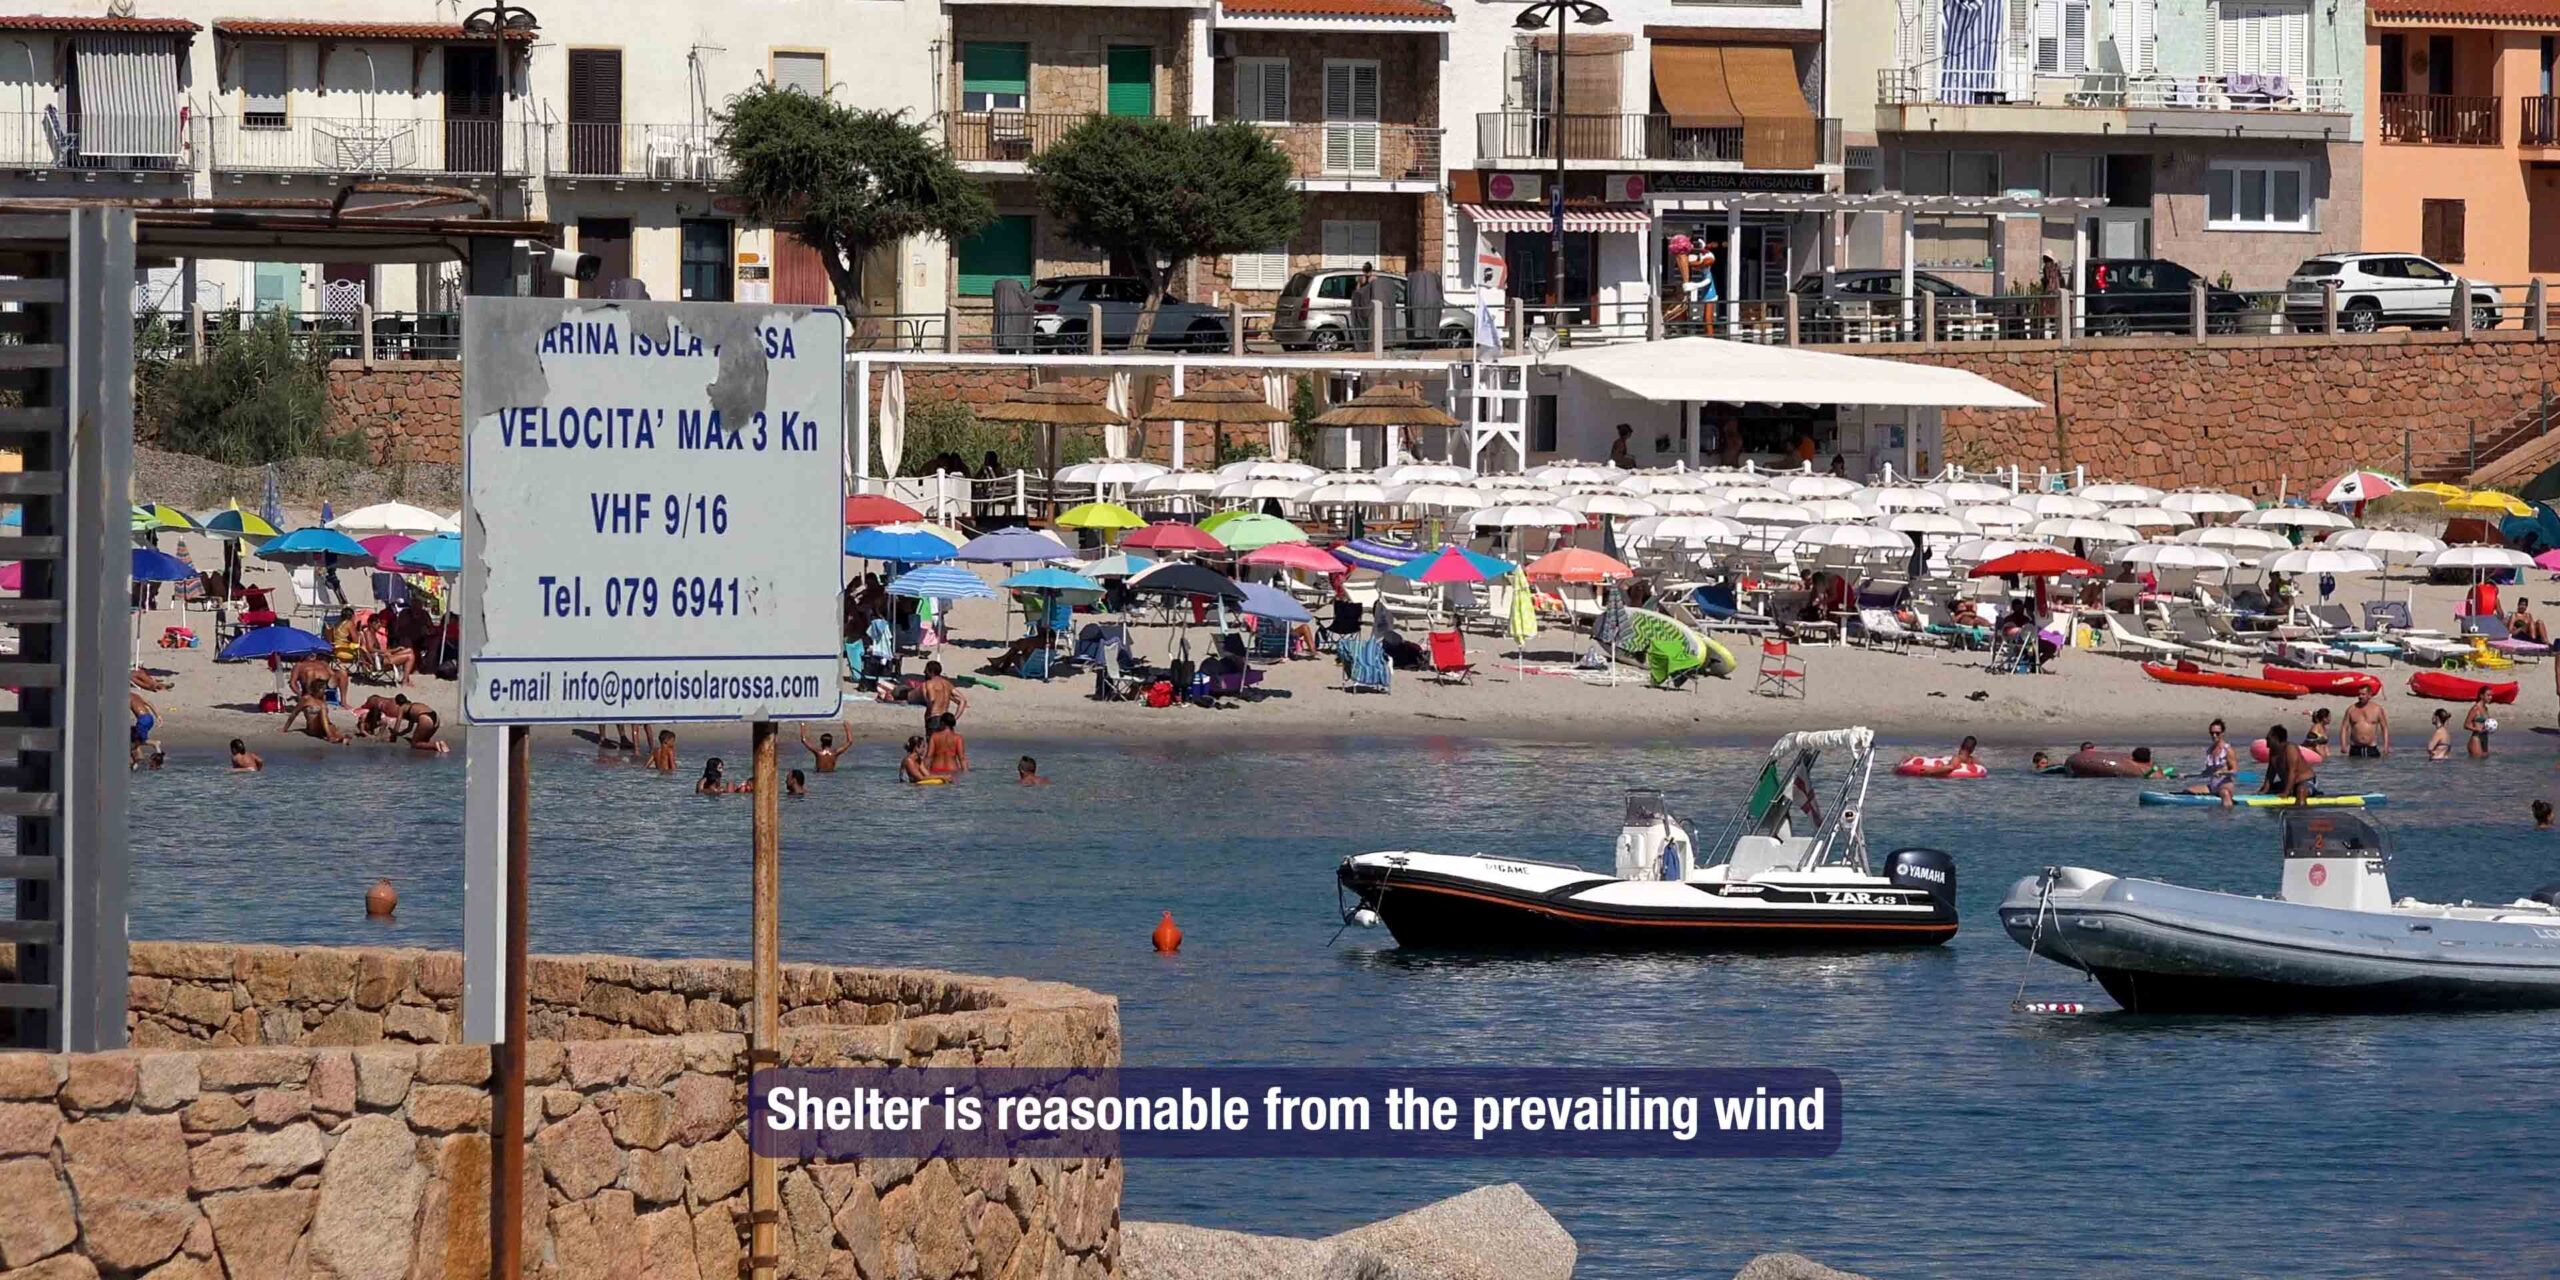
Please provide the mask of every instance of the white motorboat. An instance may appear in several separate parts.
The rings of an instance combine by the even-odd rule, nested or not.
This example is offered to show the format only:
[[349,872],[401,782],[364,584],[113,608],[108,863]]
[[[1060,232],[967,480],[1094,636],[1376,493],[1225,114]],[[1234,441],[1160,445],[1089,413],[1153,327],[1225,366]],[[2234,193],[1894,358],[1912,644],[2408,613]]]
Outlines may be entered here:
[[2005,932],[2034,953],[2092,975],[2118,1003],[2130,1011],[2180,1013],[2373,1012],[2463,1008],[2560,1006],[2560,883],[2508,904],[2433,904],[2392,897],[2387,878],[2388,842],[2382,830],[2352,810],[2284,811],[2281,893],[2273,898],[2214,892],[2063,865],[2017,881],[1999,909]]
[[[1957,931],[1955,865],[1948,853],[1909,847],[1888,854],[1881,875],[1870,869],[1861,814],[1873,765],[1873,734],[1863,727],[1787,734],[1772,749],[1757,784],[1718,840],[1724,858],[1703,862],[1689,830],[1666,810],[1658,790],[1630,790],[1612,872],[1504,855],[1387,850],[1347,857],[1336,872],[1346,920],[1364,925],[1384,924],[1403,946],[1477,949],[1602,947],[1718,950],[1910,946],[1943,943]],[[1848,758],[1827,808],[1816,781],[1817,765],[1828,753]]]

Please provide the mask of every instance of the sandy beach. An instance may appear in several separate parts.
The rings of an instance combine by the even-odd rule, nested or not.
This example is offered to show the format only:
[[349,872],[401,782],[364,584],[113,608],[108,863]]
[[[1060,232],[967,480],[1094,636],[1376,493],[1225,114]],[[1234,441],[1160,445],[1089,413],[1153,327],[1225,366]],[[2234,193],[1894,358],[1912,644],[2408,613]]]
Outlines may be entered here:
[[[1725,636],[1742,665],[1730,679],[1701,679],[1678,691],[1648,688],[1640,669],[1620,664],[1616,684],[1538,670],[1569,665],[1590,644],[1585,636],[1550,630],[1530,640],[1523,658],[1507,637],[1468,635],[1477,674],[1466,684],[1441,684],[1427,672],[1397,671],[1389,694],[1350,693],[1330,658],[1268,665],[1256,700],[1218,710],[1095,702],[1089,674],[1049,681],[1003,676],[969,689],[962,729],[974,737],[1019,741],[1223,741],[1306,736],[1449,736],[1536,741],[1761,739],[1795,728],[1862,723],[1897,741],[1941,749],[1968,733],[2005,748],[2070,747],[2087,738],[2113,746],[2156,745],[2181,764],[2209,719],[2223,715],[2243,741],[2280,722],[2299,727],[2317,705],[2343,710],[2344,699],[2304,697],[2290,700],[2162,685],[2145,677],[2134,659],[2102,651],[2069,650],[2043,675],[1986,672],[1982,655],[1927,648],[1898,653],[1852,645],[1798,647],[1797,656],[1810,675],[1808,697],[1780,699],[1752,692],[1758,649],[1749,637]],[[147,696],[161,712],[157,739],[177,747],[218,746],[234,736],[280,747],[282,717],[254,710],[277,680],[264,663],[215,664],[210,647],[173,651],[149,647],[176,613],[164,609],[145,616],[138,661],[176,686]],[[975,672],[1009,633],[1001,601],[961,602],[940,659],[955,676]],[[917,708],[879,703],[848,685],[845,712],[857,741],[856,756],[889,756],[918,725]],[[2519,703],[2499,709],[2512,728],[2552,724],[2560,712],[2551,661],[2484,674],[2522,684]],[[2422,749],[2432,708],[2461,706],[2416,698],[2405,689],[2410,666],[2366,667],[2381,678],[2398,748]],[[2416,583],[2413,612],[2421,624],[2450,629],[2461,586]],[[2560,585],[2538,573],[2505,591],[2507,603],[2549,592],[2537,611],[2560,616]],[[1133,627],[1136,654],[1159,663],[1177,652],[1172,628]],[[451,716],[459,702],[451,682],[421,678],[406,692]],[[743,727],[682,729],[687,742],[745,741]],[[2342,582],[2337,599],[2352,607],[2377,589],[2370,577]],[[209,539],[189,537],[197,564],[218,564],[220,547]],[[360,605],[371,602],[365,574],[342,575]],[[210,616],[198,611],[187,618],[210,642]],[[2410,594],[2413,584],[2395,577],[2387,586],[2394,599]],[[251,580],[283,585],[282,572],[261,568]],[[1192,629],[1193,653],[1209,652],[1208,632]],[[316,631],[323,620],[305,616],[295,622]],[[407,749],[362,742],[352,750]]]

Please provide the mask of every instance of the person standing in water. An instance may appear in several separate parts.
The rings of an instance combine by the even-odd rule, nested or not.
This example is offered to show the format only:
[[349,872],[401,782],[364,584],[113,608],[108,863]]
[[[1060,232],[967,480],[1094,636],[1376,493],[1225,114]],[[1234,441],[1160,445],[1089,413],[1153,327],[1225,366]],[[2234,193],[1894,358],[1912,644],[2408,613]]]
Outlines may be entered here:
[[911,736],[906,742],[900,765],[901,779],[908,783],[921,783],[930,776],[925,766],[925,755],[923,750],[925,739],[921,736]]
[[789,771],[785,783],[785,795],[789,797],[805,797],[807,793],[807,778],[802,770],[796,768]]
[[834,772],[839,759],[850,747],[852,739],[848,722],[840,721],[838,727],[844,736],[841,746],[834,734],[822,733],[814,745],[810,741],[806,723],[798,727],[800,742],[813,756],[813,769],[822,774]]
[[2464,718],[2463,727],[2468,736],[2466,751],[2471,758],[2486,758],[2489,754],[2489,736],[2494,726],[2494,721],[2490,713],[2490,694],[2484,686],[2476,695]]
[[1034,757],[1026,755],[1019,758],[1017,765],[1017,782],[1023,785],[1038,786],[1049,785],[1050,780],[1039,774],[1037,762]]
[[677,770],[676,735],[672,730],[660,730],[657,735],[655,746],[645,763],[647,768],[671,774]]
[[2428,759],[2432,761],[2443,761],[2450,759],[2451,747],[2448,728],[2452,713],[2440,708],[2433,712],[2432,723],[2432,732],[2426,748]]
[[2388,715],[2386,709],[2376,702],[2371,691],[2359,691],[2355,702],[2345,712],[2345,732],[2349,758],[2386,758],[2390,752]]

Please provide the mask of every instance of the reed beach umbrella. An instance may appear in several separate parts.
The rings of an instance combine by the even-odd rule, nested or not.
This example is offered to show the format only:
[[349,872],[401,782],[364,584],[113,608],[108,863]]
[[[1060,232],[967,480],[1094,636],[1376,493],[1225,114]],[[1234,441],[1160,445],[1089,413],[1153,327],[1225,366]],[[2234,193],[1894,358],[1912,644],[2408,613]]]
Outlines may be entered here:
[[1044,471],[1051,479],[1044,507],[1049,514],[1055,514],[1060,429],[1068,427],[1103,427],[1127,424],[1126,416],[1093,396],[1053,384],[1017,390],[998,402],[976,408],[976,416],[983,421],[1044,428],[1045,437]]
[[[1355,429],[1372,427],[1390,429],[1452,428],[1461,425],[1457,419],[1423,399],[1419,391],[1405,385],[1381,385],[1365,390],[1351,400],[1331,408],[1313,420],[1313,425],[1320,428]],[[1381,461],[1391,465],[1398,460],[1389,455]]]
[[1194,388],[1155,405],[1140,418],[1143,423],[1201,423],[1212,428],[1212,459],[1224,459],[1227,428],[1234,426],[1266,427],[1293,421],[1291,412],[1269,404],[1258,390],[1235,388]]

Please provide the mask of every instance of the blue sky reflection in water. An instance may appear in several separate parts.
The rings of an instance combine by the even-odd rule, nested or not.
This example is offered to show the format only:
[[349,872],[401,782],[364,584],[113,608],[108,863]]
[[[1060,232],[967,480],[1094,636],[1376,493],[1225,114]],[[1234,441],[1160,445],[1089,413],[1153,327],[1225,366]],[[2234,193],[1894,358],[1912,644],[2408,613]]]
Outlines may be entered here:
[[[1402,954],[1383,931],[1336,932],[1332,868],[1342,854],[1382,847],[1474,849],[1606,865],[1623,785],[1658,785],[1705,840],[1741,796],[1760,749],[1358,741],[1269,747],[1036,747],[1053,787],[1015,787],[1007,743],[972,744],[984,773],[950,789],[895,786],[880,743],[785,807],[785,958],[1060,978],[1119,996],[1132,1061],[1149,1064],[1825,1066],[1844,1077],[1846,1142],[1834,1159],[1806,1162],[1186,1162],[1131,1169],[1125,1214],[1299,1235],[1330,1232],[1490,1180],[1520,1179],[1575,1232],[1591,1277],[1719,1276],[1766,1247],[1892,1275],[2547,1275],[2560,1271],[2547,1138],[2560,1014],[2257,1021],[2014,1017],[2012,993],[2106,1003],[2103,994],[2007,942],[1991,913],[2010,879],[2057,860],[2253,893],[2274,890],[2273,820],[2263,815],[2135,808],[2132,782],[2033,779],[2008,766],[1982,783],[1879,779],[1870,807],[1873,844],[1931,843],[1958,855],[1965,931],[1947,948],[1861,956],[1458,958]],[[285,750],[262,777],[233,777],[201,750],[135,780],[136,935],[455,947],[460,934],[459,767],[387,750]],[[538,752],[534,940],[538,950],[744,956],[747,924],[747,799],[689,795],[704,749],[690,739],[678,778],[592,764],[584,749]],[[2487,765],[2395,760],[2327,770],[2337,787],[2390,791],[2398,893],[2505,900],[2560,876],[2560,834],[2529,830],[2528,800],[2560,795],[2548,739],[2511,732]],[[396,924],[366,922],[360,896],[375,875],[392,875],[404,898]],[[1178,958],[1152,955],[1145,935],[1167,908],[1190,935]]]

